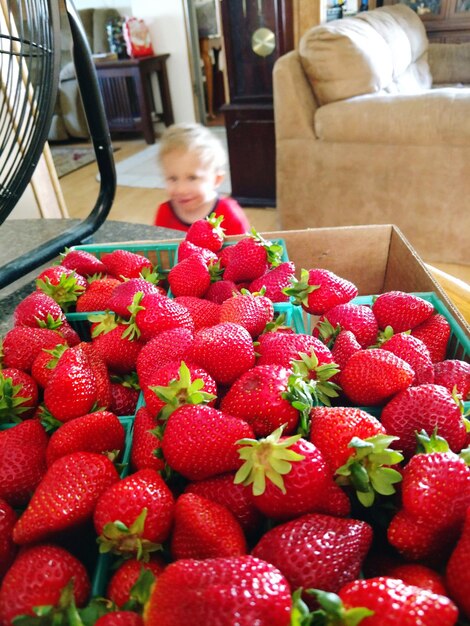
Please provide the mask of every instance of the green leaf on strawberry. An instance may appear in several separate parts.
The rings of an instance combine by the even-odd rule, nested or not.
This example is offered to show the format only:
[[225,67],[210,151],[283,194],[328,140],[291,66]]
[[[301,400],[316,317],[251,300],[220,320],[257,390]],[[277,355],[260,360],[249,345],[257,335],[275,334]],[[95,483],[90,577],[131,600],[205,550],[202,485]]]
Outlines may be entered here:
[[267,256],[267,260],[270,266],[273,267],[279,266],[282,260],[283,249],[282,245],[274,243],[272,241],[264,239],[253,227],[249,236],[265,248]]
[[100,553],[107,553],[111,552],[123,556],[134,556],[139,560],[148,561],[150,553],[161,550],[162,546],[142,538],[142,536],[148,511],[147,508],[143,508],[140,514],[133,523],[128,527],[119,520],[105,524],[102,535],[97,538]]
[[21,422],[20,415],[31,409],[31,406],[22,406],[31,400],[31,396],[28,397],[19,395],[24,386],[20,384],[14,386],[12,377],[4,376],[0,371],[0,423],[13,422],[17,423]]
[[34,615],[21,615],[14,618],[12,623],[16,626],[85,626],[76,607],[73,590],[73,580],[71,580],[62,591],[57,605],[44,605],[33,607]]
[[[306,589],[306,593],[315,597],[321,608],[311,613],[312,619],[311,624],[316,624],[326,626],[333,626],[336,624],[343,626],[357,626],[367,617],[374,615],[375,612],[365,607],[354,607],[346,609],[341,599],[337,594],[317,589]],[[304,626],[310,622],[303,621],[300,626]]]

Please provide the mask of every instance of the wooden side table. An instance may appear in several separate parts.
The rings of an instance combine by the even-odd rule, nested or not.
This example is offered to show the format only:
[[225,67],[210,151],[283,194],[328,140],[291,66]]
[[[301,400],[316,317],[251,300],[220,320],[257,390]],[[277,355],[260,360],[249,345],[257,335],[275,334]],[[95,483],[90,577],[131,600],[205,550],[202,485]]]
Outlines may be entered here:
[[[139,58],[97,62],[96,69],[101,92],[103,97],[105,110],[110,132],[142,132],[147,143],[151,144],[155,142],[154,129],[153,125],[155,121],[163,121],[166,126],[173,124],[174,118],[166,68],[166,61],[170,54],[163,54]],[[151,76],[154,72],[157,76],[162,106],[162,112],[157,112],[151,84]]]

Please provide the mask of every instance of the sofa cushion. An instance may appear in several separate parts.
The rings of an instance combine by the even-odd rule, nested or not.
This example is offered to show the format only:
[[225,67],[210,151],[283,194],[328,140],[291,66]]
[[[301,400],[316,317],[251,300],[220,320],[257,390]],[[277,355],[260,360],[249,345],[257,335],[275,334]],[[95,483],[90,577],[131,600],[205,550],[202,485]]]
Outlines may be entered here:
[[338,20],[310,29],[302,38],[298,47],[302,65],[320,105],[360,95],[384,91],[395,92],[414,92],[429,88],[431,81],[427,60],[427,49],[428,43],[424,27],[419,17],[405,5],[399,4],[378,9],[369,13],[362,13],[355,17]]
[[399,145],[429,145],[468,146],[470,142],[470,119],[469,114],[470,88],[442,88],[415,95],[368,95],[356,97],[346,101],[332,103],[318,108],[315,113],[315,134],[321,141],[341,143]]

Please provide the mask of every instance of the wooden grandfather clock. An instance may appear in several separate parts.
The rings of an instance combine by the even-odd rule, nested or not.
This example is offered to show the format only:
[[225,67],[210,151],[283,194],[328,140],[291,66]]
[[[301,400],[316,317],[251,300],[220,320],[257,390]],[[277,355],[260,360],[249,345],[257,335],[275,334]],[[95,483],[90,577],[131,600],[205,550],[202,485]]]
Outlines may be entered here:
[[230,96],[230,103],[222,107],[225,116],[232,187],[232,196],[245,206],[275,206],[275,144],[272,75],[274,63],[281,56],[293,48],[293,0],[220,0],[228,80]]

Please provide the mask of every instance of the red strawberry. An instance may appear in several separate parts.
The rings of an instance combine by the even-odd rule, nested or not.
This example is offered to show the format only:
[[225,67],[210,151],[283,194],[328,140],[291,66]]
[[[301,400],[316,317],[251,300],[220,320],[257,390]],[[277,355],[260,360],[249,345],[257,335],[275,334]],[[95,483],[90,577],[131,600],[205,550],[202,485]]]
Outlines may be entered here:
[[82,312],[103,311],[107,309],[109,300],[116,287],[122,283],[117,278],[107,277],[108,278],[98,279],[91,282],[84,293],[77,298],[76,307],[76,312]]
[[158,293],[162,295],[166,295],[163,289],[158,287],[154,284],[143,278],[132,278],[124,282],[119,282],[113,291],[107,303],[106,309],[111,310],[124,319],[130,318],[131,314],[128,308],[132,305],[135,294],[139,292],[143,294]]
[[230,511],[223,506],[193,493],[187,493],[179,496],[175,503],[174,522],[171,538],[171,552],[174,560],[186,558],[202,559],[222,557],[240,556],[247,553],[246,541],[241,526]]
[[295,267],[293,263],[289,261],[282,263],[276,267],[272,267],[264,274],[250,283],[248,288],[250,292],[260,292],[264,287],[265,291],[264,295],[274,303],[285,302],[289,302],[289,296],[285,294],[283,290],[290,285],[291,280],[295,274]]
[[406,583],[397,579],[385,577],[379,577],[368,579],[358,579],[344,586],[339,592],[339,596],[342,601],[347,617],[349,610],[353,613],[358,611],[358,607],[363,607],[369,611],[361,622],[365,626],[416,626],[419,622],[420,626],[454,626],[458,617],[458,612],[456,607],[448,598]]
[[145,270],[152,272],[153,266],[151,261],[142,255],[129,251],[119,249],[102,255],[101,260],[105,267],[107,272],[118,279],[127,278],[137,278],[143,274]]
[[176,410],[169,418],[164,433],[162,442],[163,456],[170,467],[190,480],[200,480],[237,469],[240,465],[236,443],[239,439],[254,436],[251,427],[245,422],[208,406],[194,405],[186,405]]
[[219,263],[221,268],[225,268],[228,264],[231,257],[233,253],[235,248],[235,244],[231,245],[230,243],[224,247],[219,251],[218,256]]
[[222,247],[225,238],[223,226],[220,225],[223,223],[223,216],[216,217],[215,213],[211,213],[211,215],[205,219],[194,222],[188,230],[185,239],[198,246],[209,249],[214,252],[218,252]]
[[184,296],[203,297],[211,282],[211,278],[207,263],[201,255],[195,253],[176,264],[170,271],[168,275],[168,281],[172,292],[175,297]]
[[305,353],[309,355],[315,354],[318,360],[318,365],[328,364],[334,362],[330,349],[326,346],[318,339],[309,335],[297,333],[280,332],[266,332],[259,337],[256,351],[258,355],[257,365],[263,365],[274,364],[289,368],[292,366],[292,360],[300,360],[300,354]]
[[44,429],[38,420],[28,420],[10,428],[0,432],[0,497],[7,501],[11,506],[25,506],[46,471],[46,463],[45,458],[48,439]]
[[44,404],[53,417],[62,422],[84,415],[90,412],[97,398],[97,388],[96,379],[84,348],[80,345],[68,349],[61,357],[48,384],[44,391]]
[[125,440],[125,429],[115,414],[108,411],[98,411],[74,419],[62,425],[52,436],[49,441],[46,454],[47,465],[49,466],[57,459],[77,451],[83,451],[100,453],[123,452]]
[[[209,287],[204,296],[204,298],[211,301],[216,303],[221,304],[227,299],[233,296],[235,294],[240,292],[237,286],[233,281],[225,280],[220,280],[212,283]],[[226,249],[229,249],[233,246],[231,246]]]
[[260,441],[246,438],[239,442],[239,455],[244,462],[237,473],[235,481],[250,487],[252,500],[256,507],[266,516],[279,520],[288,520],[314,511],[338,516],[347,516],[350,509],[348,497],[334,481],[332,473],[321,453],[315,446],[298,435],[290,437],[282,437],[282,427]]
[[86,452],[76,452],[56,460],[49,468],[33,495],[26,509],[14,527],[13,535],[15,542],[21,545],[43,540],[60,531],[74,527],[91,518],[97,502],[102,493],[111,485],[119,479],[116,469],[110,460],[103,455]]
[[295,278],[291,279],[291,286],[284,290],[285,294],[294,298],[294,303],[301,306],[307,312],[314,315],[322,315],[337,305],[347,303],[358,295],[358,289],[354,284],[326,269],[312,269],[308,270],[302,269],[300,281]]
[[17,518],[16,514],[12,507],[4,500],[0,498],[0,582],[12,563],[16,553],[16,547],[12,538],[12,531]]
[[390,291],[378,296],[371,307],[381,329],[391,326],[395,333],[400,333],[414,328],[430,317],[434,312],[434,306],[429,302],[423,299],[418,296],[400,291]]
[[58,343],[66,344],[66,339],[59,333],[50,329],[23,327],[15,327],[6,333],[3,339],[3,359],[4,367],[20,369],[24,371],[29,372],[36,357],[42,349],[54,349]]
[[38,388],[34,379],[28,374],[15,368],[7,368],[0,371],[0,423],[16,422],[22,419],[27,419],[33,416],[38,404]]
[[145,387],[153,372],[158,369],[174,360],[183,360],[193,342],[193,332],[187,328],[181,327],[162,332],[146,343],[139,353],[136,364],[138,377],[141,387]]
[[158,544],[168,539],[173,518],[174,504],[173,495],[158,472],[151,469],[143,469],[113,484],[99,497],[94,513],[94,527],[99,536],[100,552],[107,552],[112,551],[118,554],[134,555],[141,559],[145,553],[158,549]]
[[235,381],[241,374],[253,366],[255,362],[255,354],[252,339],[248,331],[238,324],[226,322],[199,331],[196,335],[187,356],[189,360],[199,365],[209,373],[217,383],[228,385]]
[[252,533],[258,529],[262,520],[262,516],[253,504],[249,496],[248,492],[243,485],[234,483],[234,473],[228,473],[199,481],[190,483],[185,489],[185,493],[193,493],[215,502],[225,507],[230,510],[245,532]]
[[252,555],[272,564],[282,572],[294,590],[300,587],[304,589],[314,588],[336,593],[345,583],[353,580],[359,576],[362,563],[371,545],[373,534],[372,528],[363,521],[333,517],[315,513],[303,516],[279,525],[265,533],[252,551]]
[[457,392],[461,397],[463,401],[470,400],[470,363],[459,360],[452,360],[448,359],[434,364],[434,380],[435,384],[445,386],[451,393],[455,387]]
[[371,350],[361,350],[353,354],[348,361],[344,369],[339,376],[339,382],[345,394],[355,405],[379,405],[394,395],[410,386],[414,378],[414,371],[407,363],[392,353],[381,349],[373,349]]
[[365,348],[375,343],[378,332],[378,327],[376,319],[373,313],[369,307],[364,305],[360,305],[349,302],[349,303],[337,305],[321,316],[318,323],[313,332],[313,336],[320,336],[324,342],[328,344],[335,339],[341,330],[350,330],[354,335],[361,347]]
[[48,328],[61,331],[61,327],[66,321],[66,317],[59,304],[51,297],[40,291],[35,291],[22,300],[17,306],[14,311],[14,320],[15,326],[26,326],[44,328]]
[[470,617],[470,573],[467,566],[470,553],[470,507],[466,514],[463,529],[446,565],[445,574],[445,582],[448,589],[450,597],[455,601],[459,608],[466,617]]
[[409,585],[413,585],[440,595],[449,595],[445,585],[444,577],[431,568],[421,564],[415,563],[403,563],[385,569],[386,576],[392,578],[397,578]]
[[96,621],[94,626],[145,626],[142,618],[139,614],[132,611],[115,611],[104,615],[103,615]]
[[162,558],[157,555],[153,555],[147,563],[134,559],[125,560],[112,575],[107,587],[106,596],[115,603],[117,607],[121,607],[129,601],[131,589],[138,580],[142,572],[149,571],[154,575],[155,579],[162,573],[166,565]]
[[86,279],[74,271],[62,266],[58,265],[46,269],[40,273],[36,280],[37,289],[50,296],[65,310],[76,303],[77,299],[86,289],[88,285]]
[[274,310],[271,300],[263,295],[256,295],[249,293],[240,293],[224,301],[220,307],[220,323],[229,322],[238,324],[246,328],[252,337],[255,338],[263,332],[267,324],[273,320]]
[[[352,355],[353,354],[362,348],[351,331],[345,330],[341,330],[335,340],[332,350],[331,349],[333,360],[337,365],[340,372],[343,370],[347,362]],[[335,383],[339,381],[339,373],[332,379]]]
[[137,412],[135,417],[131,453],[131,466],[136,471],[148,468],[160,471],[164,469],[164,461],[156,455],[161,447],[161,442],[156,430],[157,428],[157,423],[154,415],[149,412],[146,407],[141,407]]
[[95,275],[96,274],[106,274],[106,269],[103,263],[93,254],[85,250],[78,249],[66,249],[65,251],[61,256],[61,265],[69,269],[74,270],[79,274],[86,277]]
[[137,296],[134,298],[132,322],[135,324],[137,336],[144,342],[165,331],[182,327],[194,332],[194,323],[188,309],[177,303],[172,299],[165,297],[160,294],[146,294],[141,299]]
[[224,279],[232,281],[236,283],[247,281],[251,282],[266,273],[269,267],[280,265],[281,259],[282,247],[279,245],[265,239],[259,234],[253,231],[251,235],[247,236],[235,244],[229,254],[229,258],[225,267]]
[[435,363],[446,359],[447,347],[451,333],[451,329],[448,321],[442,314],[433,314],[423,322],[412,329],[411,334],[421,340],[427,346],[430,353],[432,362]]
[[396,447],[401,450],[405,456],[410,457],[416,450],[417,443],[415,433],[423,431],[431,435],[437,429],[437,434],[445,439],[453,451],[458,452],[463,448],[466,442],[466,431],[459,406],[449,391],[440,385],[428,384],[408,388],[391,399],[382,410],[381,421],[388,434],[398,437]]
[[140,392],[137,376],[132,374],[121,376],[113,376],[111,379],[111,403],[108,409],[119,416],[129,416],[135,414]]
[[[57,546],[47,544],[29,547],[21,552],[4,578],[0,591],[0,622],[5,626],[11,626],[15,623],[14,618],[21,615],[35,616],[34,607],[58,607],[62,593],[69,583],[73,582],[73,596],[76,606],[80,607],[84,605],[87,600],[90,590],[90,582],[85,568],[81,562],[66,550]],[[67,615],[65,606],[63,613],[63,619]],[[58,614],[55,619],[59,618]]]
[[127,325],[117,322],[99,322],[92,326],[92,344],[95,352],[104,362],[109,369],[118,374],[125,375],[135,370],[138,356],[143,345],[143,343],[131,334]]
[[191,296],[180,296],[174,299],[175,301],[188,309],[194,322],[196,332],[202,328],[213,326],[220,322],[220,304],[204,299]]
[[429,351],[425,344],[419,339],[407,333],[399,333],[394,335],[383,343],[381,348],[390,351],[405,361],[411,366],[415,373],[415,377],[412,384],[417,385],[434,382],[434,370]]
[[31,370],[31,375],[42,388],[45,388],[49,382],[60,358],[64,352],[68,349],[68,346],[64,344],[56,344],[58,345],[51,349],[42,349],[35,358]]
[[219,260],[216,254],[208,249],[198,246],[187,240],[183,240],[178,246],[177,256],[178,262],[180,262],[192,255],[196,253],[202,256],[207,265],[210,263],[215,263]]
[[251,556],[236,557],[200,560],[184,559],[169,565],[158,579],[151,596],[145,615],[147,625],[171,626],[186,624],[193,626],[207,626],[208,623],[223,626],[234,624],[233,617],[237,616],[237,626],[290,626],[291,601],[289,585],[279,570],[267,563]]

